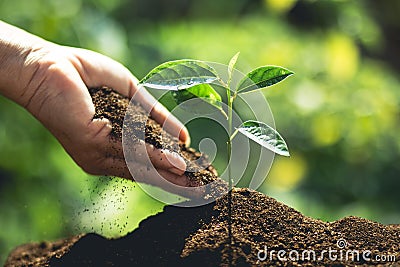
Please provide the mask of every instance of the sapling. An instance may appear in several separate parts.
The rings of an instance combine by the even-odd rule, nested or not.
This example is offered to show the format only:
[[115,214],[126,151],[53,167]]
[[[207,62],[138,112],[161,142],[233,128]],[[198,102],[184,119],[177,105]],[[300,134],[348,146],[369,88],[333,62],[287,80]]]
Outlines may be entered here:
[[[264,66],[254,69],[243,77],[237,84],[233,90],[230,88],[234,69],[239,53],[237,53],[230,61],[228,67],[228,77],[225,82],[217,73],[214,68],[205,62],[197,60],[179,60],[167,62],[158,66],[148,73],[139,83],[149,88],[157,89],[170,90],[178,105],[190,99],[198,98],[211,105],[221,111],[228,120],[228,132],[229,136],[228,145],[228,156],[230,156],[231,150],[231,142],[238,132],[243,134],[260,145],[278,154],[285,156],[289,156],[289,152],[286,143],[280,134],[270,126],[260,121],[250,120],[244,122],[233,131],[232,122],[232,118],[233,104],[238,95],[252,92],[269,87],[283,80],[294,73],[290,70],[277,66]],[[214,90],[213,85],[221,86],[225,89],[227,102],[227,112],[224,111],[221,104],[222,99],[216,90]]]
[[[228,167],[228,182],[229,186],[228,197],[228,213],[229,235],[230,241],[232,244],[231,225],[230,221],[231,215],[232,179],[229,161],[232,151],[232,140],[239,132],[264,147],[278,154],[285,156],[289,156],[289,152],[286,143],[282,137],[274,128],[260,121],[250,120],[244,122],[233,131],[232,119],[233,117],[233,104],[239,94],[250,93],[271,86],[283,80],[294,73],[290,70],[277,66],[264,66],[256,68],[248,73],[234,86],[232,86],[232,79],[239,53],[233,56],[228,65],[228,77],[224,81],[213,67],[203,61],[186,59],[167,62],[158,66],[151,71],[138,83],[149,88],[166,90],[170,90],[177,104],[182,104],[186,101],[192,99],[199,99],[207,103],[222,112],[228,121],[228,125],[227,129],[229,137],[227,141]],[[225,111],[222,106],[222,96],[212,87],[215,86],[225,88],[227,110]]]

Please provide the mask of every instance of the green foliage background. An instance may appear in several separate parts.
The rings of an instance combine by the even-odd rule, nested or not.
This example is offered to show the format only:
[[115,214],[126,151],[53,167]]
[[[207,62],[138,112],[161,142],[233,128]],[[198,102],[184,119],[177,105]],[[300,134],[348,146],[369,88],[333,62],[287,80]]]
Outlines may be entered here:
[[[245,71],[264,64],[282,65],[296,72],[296,76],[265,92],[274,113],[277,129],[288,141],[292,158],[277,157],[268,177],[259,190],[298,209],[307,215],[325,220],[333,220],[348,215],[356,215],[386,223],[400,223],[400,178],[399,102],[400,98],[399,75],[400,52],[396,49],[399,45],[400,19],[396,12],[400,7],[399,1],[342,1],[244,0],[217,1],[105,0],[38,0],[34,1],[14,0],[0,0],[0,19],[57,43],[87,48],[103,53],[123,63],[140,78],[155,66],[167,60],[190,58],[226,63],[237,51],[242,51],[238,68]],[[67,155],[53,137],[31,116],[20,107],[0,97],[0,262],[4,262],[6,256],[13,247],[24,242],[54,239],[84,231],[94,231],[114,237],[133,230],[143,218],[160,210],[162,205],[144,194],[134,183],[115,179],[92,177],[82,172]],[[202,138],[196,125],[189,125],[194,145]]]

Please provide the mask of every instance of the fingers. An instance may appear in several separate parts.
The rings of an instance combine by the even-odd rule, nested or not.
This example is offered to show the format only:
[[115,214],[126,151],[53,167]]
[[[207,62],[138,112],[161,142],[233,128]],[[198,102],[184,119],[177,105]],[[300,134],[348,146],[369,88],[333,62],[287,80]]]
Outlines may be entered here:
[[107,119],[94,119],[90,126],[94,134],[91,140],[104,145],[98,145],[95,147],[106,147],[102,154],[106,156],[102,163],[96,166],[103,166],[96,174],[110,175],[130,179],[162,188],[167,191],[172,193],[191,198],[197,198],[202,196],[205,192],[200,188],[188,187],[189,182],[188,177],[184,175],[186,168],[186,163],[179,154],[165,150],[157,149],[152,145],[148,144],[143,141],[132,142],[132,144],[126,144],[125,154],[127,158],[125,161],[122,143],[109,138],[109,134],[111,130],[111,125]]
[[104,55],[88,50],[77,48],[71,48],[76,58],[72,63],[77,67],[82,79],[88,87],[108,86],[116,90],[126,96],[131,96],[136,90],[137,79],[130,73],[130,71],[121,64]]
[[151,116],[158,122],[162,125],[165,130],[174,136],[176,136],[188,146],[190,145],[190,136],[188,131],[186,127],[174,116],[162,105],[160,103],[156,103],[152,110],[151,111]]
[[[153,165],[158,169],[166,170],[175,174],[179,175],[183,175],[186,169],[186,164],[182,157],[177,153],[175,152],[171,152],[167,150],[156,149],[153,145],[147,144],[146,145],[147,155],[148,155]],[[140,158],[139,161],[141,161]]]
[[135,101],[141,104],[159,124],[163,125],[164,129],[172,135],[179,138],[182,141],[188,146],[190,143],[189,133],[182,123],[176,118],[148,92],[143,88],[137,88],[138,81],[137,78],[132,75],[130,71],[121,64],[107,57],[92,51],[75,48],[74,49],[78,61],[74,62],[85,84],[90,87],[108,86],[129,97],[135,97]]
[[[158,149],[152,145],[144,142],[143,140],[137,140],[135,141],[127,141],[125,145],[127,157],[145,165],[152,164],[155,168],[168,171],[181,176],[186,170],[186,164],[183,158],[177,153],[162,149]],[[94,119],[89,126],[93,132],[92,140],[98,140],[99,143],[106,144],[102,146],[104,150],[104,155],[121,159],[124,159],[124,154],[123,147],[121,142],[110,137],[111,127],[109,120],[105,119]]]
[[98,118],[90,121],[89,126],[90,132],[93,132],[92,137],[93,135],[93,139],[98,138],[101,140],[103,140],[106,138],[108,138],[112,130],[112,126],[110,121],[108,119],[104,118],[100,119]]
[[142,105],[146,109],[144,110],[150,111],[151,116],[168,132],[172,135],[179,138],[182,141],[188,146],[190,145],[190,138],[189,133],[186,127],[174,116],[161,104],[148,92],[142,87],[134,94],[134,100]]
[[[132,159],[142,164],[147,165],[152,164],[154,168],[168,171],[177,175],[183,175],[186,169],[186,164],[183,158],[178,153],[156,148],[152,145],[146,143],[142,140],[138,140],[134,142],[128,142],[125,144],[127,157]],[[124,159],[122,143],[109,137],[109,133],[111,132],[111,126],[109,120],[105,119],[94,119],[90,125],[93,135],[92,140],[99,140],[100,143],[108,142],[104,149],[104,154],[108,157],[113,157],[121,159]]]
[[205,191],[203,188],[197,187],[188,187],[188,179],[186,176],[182,176],[172,175],[161,170],[157,172],[150,172],[147,174],[151,176],[146,178],[152,185],[160,187],[169,192],[190,198],[199,198],[204,195]]
[[186,127],[173,115],[160,103],[143,87],[138,88],[134,85],[132,92],[133,92],[132,96],[135,102],[140,103],[145,110],[150,112],[152,118],[158,122],[163,128],[165,130],[175,137],[177,137],[188,146],[190,145],[190,136],[188,131]]
[[132,180],[132,179],[138,182],[147,184],[162,188],[167,191],[176,194],[186,197],[191,198],[198,198],[204,195],[204,190],[201,188],[192,187],[188,187],[188,178],[184,175],[180,175],[174,174],[164,170],[156,170],[155,168],[149,167],[139,163],[133,162],[129,163],[131,170],[134,170],[134,178],[126,164],[125,160],[116,158],[107,158],[103,165],[105,169],[104,174],[107,175],[116,176]]
[[130,162],[129,165],[131,170],[134,170],[133,178],[124,160],[120,159],[112,158],[108,158],[105,162],[104,166],[112,173],[106,173],[109,175],[116,175],[114,173],[118,173],[118,176],[129,179],[133,179],[138,182],[147,184],[159,187],[171,193],[180,195],[185,197],[194,198],[198,198],[204,195],[204,191],[200,188],[192,187],[188,187],[188,178],[184,175],[177,175],[164,170],[157,170],[154,168],[135,162]]
[[125,151],[125,156],[123,153],[122,144],[117,142],[111,142],[107,150],[107,155],[115,156],[120,158],[124,158],[130,162],[137,162],[143,165],[151,165],[155,168],[160,170],[164,170],[178,175],[183,175],[186,169],[186,164],[183,158],[177,153],[162,149],[156,149],[153,145],[145,143],[142,139],[138,141],[126,143],[124,147]]

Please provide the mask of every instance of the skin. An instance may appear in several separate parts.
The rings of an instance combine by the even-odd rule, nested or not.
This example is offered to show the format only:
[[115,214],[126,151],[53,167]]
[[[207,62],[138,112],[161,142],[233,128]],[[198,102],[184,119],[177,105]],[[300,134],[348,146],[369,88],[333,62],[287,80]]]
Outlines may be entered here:
[[[95,109],[87,89],[89,87],[108,86],[129,97],[135,95],[146,109],[151,111],[150,115],[168,131],[188,144],[190,140],[188,130],[144,89],[137,89],[137,80],[126,68],[117,62],[103,55],[87,50],[54,44],[15,27],[0,21],[0,94],[22,106],[43,124],[57,139],[66,151],[83,170],[90,174],[116,176],[133,179],[128,169],[123,155],[121,143],[117,143],[110,138],[111,124],[107,119],[93,119]],[[187,165],[178,154],[160,150],[148,144],[143,144],[152,163],[155,168],[147,168],[144,163],[147,157],[143,154],[138,154],[133,164],[139,171],[141,177],[133,177],[138,181],[162,186],[161,176],[172,183],[185,186],[188,178],[183,175]]]

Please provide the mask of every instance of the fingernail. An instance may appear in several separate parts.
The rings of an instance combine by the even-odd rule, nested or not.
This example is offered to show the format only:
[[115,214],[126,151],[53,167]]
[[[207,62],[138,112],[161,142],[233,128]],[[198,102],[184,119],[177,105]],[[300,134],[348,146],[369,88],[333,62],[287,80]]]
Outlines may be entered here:
[[184,160],[178,153],[166,151],[165,154],[166,158],[168,161],[174,168],[170,168],[169,170],[171,169],[175,169],[179,171],[177,174],[181,175],[186,169],[186,164]]

